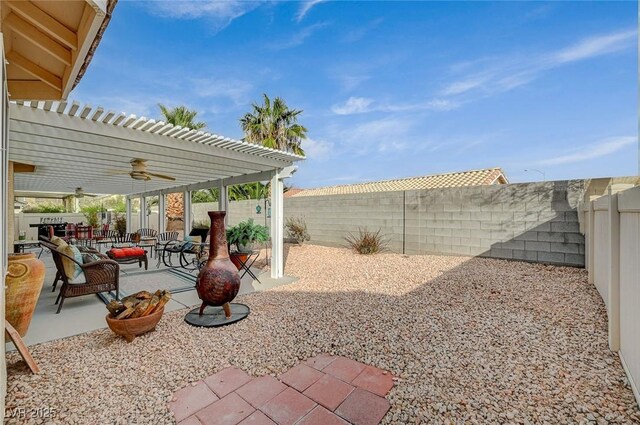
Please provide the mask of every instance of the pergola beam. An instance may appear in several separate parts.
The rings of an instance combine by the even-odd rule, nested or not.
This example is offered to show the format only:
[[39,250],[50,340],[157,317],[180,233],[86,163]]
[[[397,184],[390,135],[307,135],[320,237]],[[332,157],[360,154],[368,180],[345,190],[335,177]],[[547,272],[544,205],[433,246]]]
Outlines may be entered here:
[[62,79],[56,75],[33,62],[15,51],[8,51],[5,56],[9,63],[14,65],[31,75],[37,78],[54,89],[58,90],[62,90]]

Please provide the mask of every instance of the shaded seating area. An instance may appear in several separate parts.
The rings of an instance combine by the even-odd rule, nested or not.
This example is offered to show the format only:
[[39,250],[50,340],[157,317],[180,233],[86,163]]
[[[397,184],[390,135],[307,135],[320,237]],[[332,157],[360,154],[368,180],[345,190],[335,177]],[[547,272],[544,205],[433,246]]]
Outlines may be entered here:
[[108,258],[94,250],[85,250],[83,254],[78,248],[69,245],[61,239],[58,241],[54,238],[50,240],[41,239],[41,244],[50,250],[56,267],[56,276],[53,284],[54,292],[58,281],[62,281],[60,292],[56,300],[58,307],[56,313],[60,313],[65,299],[68,298],[95,294],[103,292],[115,291],[116,299],[119,295],[119,283],[120,267],[117,262]]

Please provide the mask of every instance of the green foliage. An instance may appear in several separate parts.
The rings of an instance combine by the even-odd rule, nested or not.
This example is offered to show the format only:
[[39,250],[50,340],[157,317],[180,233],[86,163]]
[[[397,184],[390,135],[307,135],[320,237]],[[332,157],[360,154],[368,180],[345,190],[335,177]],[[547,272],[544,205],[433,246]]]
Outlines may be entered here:
[[234,201],[244,200],[251,199],[264,199],[268,197],[270,192],[269,189],[269,185],[265,185],[259,182],[253,182],[255,183],[250,183],[239,185],[230,186],[228,189],[228,196],[229,200]]
[[290,151],[300,155],[304,155],[304,151],[301,147],[302,140],[307,138],[307,129],[303,126],[297,123],[298,117],[303,111],[299,110],[289,109],[284,100],[277,96],[273,101],[264,93],[263,98],[264,103],[261,106],[256,103],[252,105],[253,111],[244,115],[240,120],[241,127],[245,134],[244,140],[253,143],[258,144],[275,149]]
[[82,206],[81,210],[82,214],[86,217],[88,224],[93,227],[97,227],[99,223],[99,213],[105,211],[101,205],[93,204]]
[[264,226],[255,224],[253,219],[249,219],[249,220],[242,222],[235,226],[229,228],[226,233],[228,245],[236,245],[237,249],[240,251],[244,250],[248,245],[257,242],[264,242],[268,240],[269,236],[268,229]]
[[126,215],[120,214],[116,216],[115,221],[115,228],[116,232],[120,235],[124,235],[126,232]]
[[218,202],[218,189],[203,189],[196,191],[192,192],[192,203],[203,203]]
[[366,229],[359,228],[359,233],[356,235],[350,233],[344,238],[348,245],[354,252],[367,255],[381,252],[387,249],[388,241],[381,234],[381,228],[376,232],[371,232]]
[[301,245],[306,241],[310,241],[310,236],[307,230],[307,226],[305,220],[301,217],[296,218],[288,218],[286,221],[285,227],[287,231],[288,237],[296,240],[299,245]]
[[22,209],[24,213],[64,213],[67,211],[63,205],[58,205],[49,203],[51,204],[43,204],[35,206],[28,206]]
[[207,126],[205,122],[196,122],[194,121],[198,111],[191,110],[184,106],[177,106],[173,108],[168,108],[162,104],[158,104],[161,112],[166,122],[178,126],[191,129],[201,129]]

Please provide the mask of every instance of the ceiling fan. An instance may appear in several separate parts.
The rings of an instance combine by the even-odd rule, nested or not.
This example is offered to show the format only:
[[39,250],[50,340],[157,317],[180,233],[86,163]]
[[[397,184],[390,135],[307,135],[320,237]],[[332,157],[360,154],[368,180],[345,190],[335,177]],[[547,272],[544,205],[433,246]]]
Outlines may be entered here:
[[97,195],[89,194],[84,193],[84,191],[81,187],[77,187],[76,189],[75,187],[75,191],[73,196],[77,199],[80,199],[86,196],[87,197],[97,197]]
[[130,161],[132,168],[130,171],[121,170],[117,170],[111,174],[129,174],[131,178],[135,180],[148,181],[155,178],[174,181],[176,179],[171,176],[155,173],[148,172],[146,169],[146,164],[147,160],[142,159],[138,158],[135,158]]

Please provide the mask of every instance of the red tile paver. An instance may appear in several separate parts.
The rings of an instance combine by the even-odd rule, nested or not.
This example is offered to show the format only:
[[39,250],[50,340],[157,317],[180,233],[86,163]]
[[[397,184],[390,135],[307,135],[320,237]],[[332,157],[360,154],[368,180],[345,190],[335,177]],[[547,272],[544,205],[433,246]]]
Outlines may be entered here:
[[219,399],[203,381],[199,381],[194,385],[189,385],[175,392],[172,400],[176,400],[168,403],[169,410],[172,412],[177,423],[187,418],[203,408],[218,400]]
[[203,425],[235,425],[253,413],[255,409],[235,393],[231,393],[218,401],[199,411],[196,415]]
[[321,370],[327,366],[338,357],[332,355],[326,354],[320,354],[320,355],[307,359],[304,363],[318,370]]
[[301,363],[290,369],[279,377],[282,382],[302,392],[325,375],[325,374],[305,364]]
[[348,425],[348,423],[338,416],[326,409],[321,406],[318,406],[314,409],[295,425]]
[[330,374],[346,382],[350,382],[362,372],[366,366],[362,363],[343,357],[338,357],[336,359],[323,369],[323,372]]
[[308,388],[303,394],[317,402],[333,412],[347,397],[354,389],[353,385],[348,384],[341,380],[330,375],[324,375],[323,377]]
[[263,413],[258,410],[252,414],[241,422],[240,421],[239,425],[278,425],[270,419]]
[[288,387],[272,376],[263,376],[254,379],[237,390],[236,391],[237,394],[249,403],[256,408],[258,408],[288,388]]
[[356,388],[335,411],[339,416],[356,425],[377,425],[382,419],[390,408],[390,404],[386,399],[364,390]]
[[360,388],[366,390],[383,397],[386,395],[393,386],[393,376],[389,373],[373,366],[366,366],[365,369],[350,383]]
[[242,386],[248,382],[251,381],[252,377],[240,369],[234,367],[230,367],[220,371],[215,374],[208,377],[204,381],[211,390],[219,397],[223,397]]
[[279,394],[261,407],[260,410],[263,412],[279,425],[293,425],[313,409],[317,404],[313,401],[292,388],[288,388]]
[[178,425],[202,425],[195,415],[193,415],[182,421],[178,422]]

